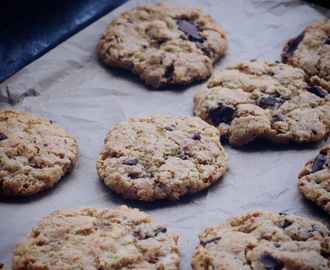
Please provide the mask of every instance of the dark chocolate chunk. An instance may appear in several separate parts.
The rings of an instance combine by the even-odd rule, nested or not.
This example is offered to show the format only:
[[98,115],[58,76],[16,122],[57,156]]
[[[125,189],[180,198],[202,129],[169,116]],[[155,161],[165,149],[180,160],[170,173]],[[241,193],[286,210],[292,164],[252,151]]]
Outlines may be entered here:
[[44,143],[43,146],[46,147],[49,145],[46,143]]
[[140,177],[136,174],[129,174],[128,177],[132,179],[136,179]]
[[295,39],[289,46],[285,53],[283,54],[282,59],[282,60],[284,63],[288,61],[287,60],[293,53],[297,48],[300,43],[304,37],[304,33],[302,33],[295,38]]
[[166,227],[158,227],[155,231],[155,236],[156,236],[160,233],[164,233],[168,230],[167,229]]
[[8,138],[5,134],[1,133],[0,134],[0,141],[4,140]]
[[292,222],[287,219],[285,219],[282,225],[283,230],[284,229],[290,226],[291,224],[292,226]]
[[197,133],[194,133],[192,137],[193,140],[200,140],[201,139],[201,135]]
[[277,242],[275,242],[273,243],[276,248],[282,247],[281,246],[281,244]]
[[200,36],[199,32],[200,32],[197,26],[191,22],[186,20],[178,20],[177,22],[179,29],[188,35],[188,39],[191,41],[197,42],[201,42],[201,43],[205,40]]
[[233,115],[236,109],[230,105],[222,104],[216,108],[212,110],[209,112],[209,116],[214,124],[219,125],[217,124],[223,123],[221,122],[227,123],[231,122],[232,118]]
[[317,130],[314,128],[312,128],[311,131],[313,135],[316,135],[317,134]]
[[137,164],[138,163],[138,159],[136,158],[135,158],[131,160],[124,161],[123,164],[126,165],[132,166]]
[[169,66],[167,66],[164,74],[164,77],[168,79],[172,79],[174,70],[174,65],[172,64]]
[[165,130],[169,131],[173,131],[174,130],[170,127],[165,127]]
[[328,36],[324,42],[324,44],[330,45],[330,36]]
[[314,160],[312,166],[311,174],[315,172],[323,169],[323,165],[324,165],[326,160],[324,155],[320,154],[318,154]]
[[185,154],[177,156],[183,160],[187,160],[189,157],[186,155]]
[[279,270],[283,269],[284,265],[283,262],[274,257],[270,254],[268,253],[264,253],[259,259],[263,265],[264,265],[265,269],[270,270]]
[[204,54],[205,55],[211,58],[211,52],[208,48],[202,47],[201,49]]
[[281,115],[279,114],[274,114],[273,117],[275,122],[282,121],[283,121],[283,119]]
[[263,107],[272,107],[276,104],[276,100],[275,96],[265,96],[261,97],[258,101],[258,104]]
[[220,237],[216,237],[212,238],[206,241],[200,241],[200,244],[204,246],[208,244],[213,242],[218,243],[216,242],[222,238]]
[[308,86],[307,88],[307,92],[308,91],[322,98],[323,98],[328,95],[328,92],[321,87],[319,86]]

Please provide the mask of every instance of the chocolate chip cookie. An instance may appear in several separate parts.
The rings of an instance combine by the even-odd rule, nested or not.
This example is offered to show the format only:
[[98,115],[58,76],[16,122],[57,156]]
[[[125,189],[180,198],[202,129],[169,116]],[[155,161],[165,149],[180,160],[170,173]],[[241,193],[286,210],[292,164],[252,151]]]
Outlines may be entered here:
[[160,199],[176,200],[186,194],[193,194],[208,187],[219,179],[225,173],[227,166],[227,155],[219,140],[219,133],[217,129],[197,117],[189,116],[180,116],[164,114],[151,114],[134,117],[124,122],[120,122],[110,129],[105,138],[105,144],[99,156],[97,163],[97,171],[100,177],[108,187],[127,199],[135,199],[145,201],[152,201]]
[[324,209],[328,213],[330,214],[330,144],[321,148],[318,154],[314,157],[307,161],[303,170],[299,174],[298,179],[298,185],[300,193],[304,195],[308,199],[314,202]]
[[122,205],[113,210],[103,208],[83,207],[72,209],[63,209],[55,211],[49,214],[33,227],[31,232],[17,244],[13,254],[13,270],[60,269],[64,270],[79,269],[162,269],[177,270],[179,263],[179,251],[177,245],[178,236],[167,233],[167,228],[155,221],[144,212]]
[[283,144],[291,142],[300,143],[305,143],[318,141],[325,137],[330,129],[330,94],[318,86],[309,86],[305,80],[305,73],[302,69],[293,67],[289,65],[272,61],[253,61],[245,61],[227,67],[221,70],[216,70],[207,83],[197,90],[194,97],[194,110],[195,114],[219,129],[222,138],[227,139],[231,145],[241,146],[259,138],[264,138],[276,143]]
[[98,42],[97,50],[100,57],[104,63],[113,67],[130,70],[148,85],[155,89],[168,85],[185,85],[196,81],[205,79],[210,76],[213,70],[212,64],[223,54],[227,47],[227,40],[223,30],[214,19],[203,13],[200,9],[181,6],[167,2],[161,2],[155,5],[139,6],[121,14],[110,23]]
[[330,93],[330,19],[325,19],[320,22],[308,26],[295,38],[290,39],[283,49],[282,56],[282,61],[291,65],[302,68],[308,76],[310,84],[317,85]]
[[71,172],[75,164],[78,148],[77,143],[75,138],[62,128],[48,120],[38,116],[25,112],[12,109],[0,110],[0,196],[29,196],[51,187],[61,179],[66,173]]
[[279,213],[272,211],[254,211],[247,213],[240,214],[231,217],[219,224],[211,226],[207,228],[199,234],[200,243],[196,248],[191,261],[191,265],[194,270],[203,269],[219,269],[223,270],[242,269],[330,269],[330,242],[329,231],[326,225],[310,219],[289,214]]

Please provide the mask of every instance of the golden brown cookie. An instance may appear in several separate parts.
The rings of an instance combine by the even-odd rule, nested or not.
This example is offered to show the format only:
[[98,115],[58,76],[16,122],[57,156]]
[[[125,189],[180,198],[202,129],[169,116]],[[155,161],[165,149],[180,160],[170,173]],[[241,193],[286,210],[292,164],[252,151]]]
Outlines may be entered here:
[[311,85],[317,85],[330,92],[330,19],[325,19],[320,22],[308,26],[295,38],[290,39],[283,48],[282,57],[283,62],[302,68],[306,73]]
[[305,74],[303,70],[289,65],[272,61],[253,61],[243,61],[220,70],[216,70],[206,84],[197,91],[194,97],[194,111],[196,115],[219,129],[222,138],[227,139],[231,145],[241,146],[259,138],[267,139],[275,143],[283,144],[291,142],[300,143],[305,143],[319,141],[325,137],[330,131],[330,95],[324,90],[307,84],[305,80]]
[[321,148],[318,154],[314,157],[308,160],[303,170],[299,173],[298,180],[298,185],[300,193],[304,195],[308,199],[316,203],[328,213],[330,214],[330,144]]
[[177,270],[180,258],[177,244],[178,236],[167,233],[167,228],[155,221],[144,212],[123,205],[111,210],[103,208],[83,207],[72,209],[63,209],[55,211],[49,214],[33,227],[31,232],[16,245],[13,256],[13,270],[62,269],[60,270],[83,269],[160,269]]
[[12,109],[0,110],[0,196],[29,196],[51,187],[60,180],[62,176],[69,172],[73,169],[76,159],[78,147],[75,138],[62,128],[48,120],[38,116],[25,112]]
[[113,67],[127,69],[138,75],[142,81],[156,89],[170,84],[181,85],[189,84],[194,81],[203,80],[210,76],[213,70],[212,64],[223,54],[227,47],[227,41],[224,32],[214,19],[203,13],[200,9],[187,7],[167,2],[160,2],[155,5],[139,6],[121,14],[111,22],[99,40],[97,49],[100,57],[103,62]]
[[193,194],[206,188],[216,181],[225,173],[227,166],[227,155],[219,140],[218,130],[197,117],[162,114],[150,114],[134,117],[124,122],[120,122],[110,129],[105,139],[105,144],[99,156],[97,163],[97,171],[100,177],[109,188],[120,194],[125,198],[146,201],[152,201],[160,199],[167,199],[176,200],[186,194]]
[[274,211],[252,211],[254,212],[245,213],[230,217],[220,224],[211,226],[207,228],[199,234],[200,243],[196,248],[191,261],[191,265],[194,270],[207,269],[221,270],[244,269],[251,269],[260,270],[271,269],[275,270],[286,269],[330,269],[330,242],[329,231],[326,225],[310,219],[290,214],[278,213]]

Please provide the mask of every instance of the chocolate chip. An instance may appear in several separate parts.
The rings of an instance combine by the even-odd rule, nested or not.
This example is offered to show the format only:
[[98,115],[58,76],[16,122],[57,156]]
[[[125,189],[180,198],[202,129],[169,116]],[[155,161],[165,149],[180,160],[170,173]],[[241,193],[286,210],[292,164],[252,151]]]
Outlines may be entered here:
[[200,241],[200,244],[204,246],[208,244],[213,242],[218,243],[216,242],[222,238],[220,237],[216,237],[212,238],[206,241]]
[[276,258],[274,258],[271,254],[267,253],[264,253],[259,259],[263,265],[264,265],[265,269],[270,270],[279,270],[283,269],[284,265],[283,262],[282,262]]
[[123,162],[124,165],[127,165],[132,166],[137,164],[138,162],[138,160],[139,159],[135,158],[134,159],[126,161]]
[[311,174],[315,172],[323,169],[323,165],[324,165],[326,160],[324,155],[320,154],[318,154],[314,160],[312,166]]
[[167,229],[166,227],[158,227],[155,231],[155,236],[156,236],[160,233],[164,233],[168,230]]
[[139,178],[139,175],[135,174],[129,174],[128,177],[132,179],[136,179]]
[[290,226],[291,224],[292,226],[292,222],[287,219],[285,219],[282,225],[283,230],[284,229]]
[[314,128],[312,128],[311,131],[313,135],[316,135],[317,134],[317,130]]
[[232,117],[236,109],[230,105],[222,104],[216,108],[212,110],[209,112],[209,116],[214,124],[218,124],[217,125],[223,122],[225,123],[229,123],[232,119]]
[[211,52],[208,48],[202,47],[201,49],[204,54],[205,55],[211,58]]
[[186,155],[179,155],[178,157],[182,159],[183,160],[187,160],[189,157]]
[[273,117],[275,122],[282,121],[283,121],[283,119],[281,115],[279,114],[274,114]]
[[311,227],[312,229],[307,232],[313,232],[318,231],[318,227],[314,224],[312,224]]
[[257,62],[257,59],[251,59],[250,62]]
[[319,86],[309,86],[307,87],[307,91],[308,91],[318,96],[319,97],[323,98],[328,95],[328,92],[321,87]]
[[330,45],[330,36],[329,36],[325,39],[324,44]]
[[276,100],[275,96],[265,96],[261,97],[258,101],[258,104],[263,107],[272,107],[276,104]]
[[200,140],[201,139],[201,135],[197,133],[194,133],[192,137],[193,140]]
[[5,134],[1,133],[0,134],[0,141],[4,140],[8,138]]
[[46,147],[49,145],[46,143],[44,143],[43,146]]
[[205,40],[200,36],[199,32],[200,32],[197,26],[191,22],[186,20],[178,20],[177,22],[179,29],[188,35],[188,39],[191,41],[197,42],[201,42],[201,43]]
[[174,65],[172,64],[168,66],[167,65],[164,75],[165,78],[170,79],[173,77],[174,67]]
[[169,131],[173,131],[173,129],[169,127],[165,127],[165,130]]
[[273,243],[276,248],[282,247],[281,246],[281,244],[277,242],[276,242],[274,243]]
[[282,60],[284,63],[288,61],[287,60],[293,53],[297,48],[300,43],[304,37],[304,33],[302,33],[295,38],[295,39],[289,46],[285,53],[283,54],[282,59]]

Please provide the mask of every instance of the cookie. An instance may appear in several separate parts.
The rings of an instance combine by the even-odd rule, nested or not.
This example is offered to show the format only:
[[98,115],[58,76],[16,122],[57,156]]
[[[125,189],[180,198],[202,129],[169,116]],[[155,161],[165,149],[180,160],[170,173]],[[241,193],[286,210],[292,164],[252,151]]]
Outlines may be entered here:
[[31,232],[16,245],[13,255],[13,270],[59,269],[63,270],[80,269],[164,269],[174,270],[179,268],[179,251],[177,245],[178,236],[167,233],[167,228],[155,221],[144,212],[122,205],[113,210],[90,207],[82,207],[74,209],[63,209],[55,211],[49,214],[33,227]]
[[325,19],[320,22],[310,25],[304,29],[302,33],[295,38],[290,39],[284,47],[282,54],[282,62],[304,69],[309,79],[311,85],[318,85],[330,93],[330,19]]
[[169,85],[184,85],[208,78],[213,70],[212,64],[223,54],[227,47],[227,40],[223,30],[212,17],[205,14],[199,9],[182,6],[167,2],[161,2],[155,5],[139,6],[121,14],[110,23],[98,42],[97,50],[101,60],[109,66],[130,70],[148,85],[155,89]]
[[314,202],[324,209],[328,213],[330,214],[330,144],[320,149],[319,154],[307,161],[303,170],[299,173],[298,178],[298,186],[300,193],[304,195],[308,199]]
[[134,117],[124,122],[119,122],[109,130],[104,141],[105,145],[100,153],[97,163],[97,171],[100,177],[109,188],[122,195],[126,199],[134,199],[144,201],[152,201],[160,199],[176,200],[186,194],[193,194],[206,188],[216,181],[225,173],[227,166],[227,154],[221,144],[217,129],[196,117],[190,116],[180,116],[165,114],[150,114]]
[[216,70],[207,83],[197,90],[194,96],[194,113],[199,117],[218,128],[222,138],[227,139],[232,146],[241,146],[259,138],[267,139],[275,143],[284,144],[291,142],[300,143],[305,143],[318,141],[325,137],[330,129],[330,95],[324,90],[315,86],[309,86],[304,79],[305,74],[303,70],[286,64],[270,61],[244,61],[220,70]]
[[25,112],[12,109],[0,110],[0,196],[29,196],[51,187],[61,179],[66,173],[71,172],[74,166],[77,154],[77,143],[74,137],[62,128],[56,125],[50,121],[41,117]]
[[204,269],[219,269],[223,270],[242,269],[317,269],[330,269],[330,242],[329,231],[326,225],[310,219],[289,214],[278,213],[273,211],[254,211],[247,213],[240,214],[231,217],[219,224],[211,226],[207,228],[199,234],[199,244],[196,248],[191,261],[191,265],[193,270]]

